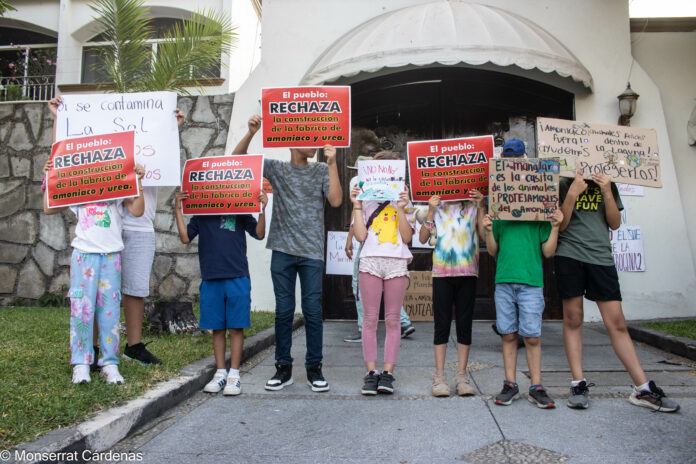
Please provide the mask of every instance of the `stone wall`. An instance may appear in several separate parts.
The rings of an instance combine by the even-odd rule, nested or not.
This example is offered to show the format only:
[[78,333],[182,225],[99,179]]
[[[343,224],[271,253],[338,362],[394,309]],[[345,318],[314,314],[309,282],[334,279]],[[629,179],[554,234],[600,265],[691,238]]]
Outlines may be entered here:
[[[70,242],[74,235],[75,217],[70,211],[50,216],[43,214],[41,185],[42,168],[51,150],[53,120],[44,103],[18,103],[14,104],[0,104],[0,303],[7,304],[16,298],[37,299],[46,292],[61,293],[69,287]],[[156,253],[150,285],[152,296],[157,297],[190,299],[197,295],[200,275],[197,257],[197,240],[187,246],[179,241],[173,214],[174,187],[159,188],[156,222]],[[215,96],[179,97],[178,106],[187,117],[180,129],[181,165],[188,158],[223,155],[226,142],[234,94]]]

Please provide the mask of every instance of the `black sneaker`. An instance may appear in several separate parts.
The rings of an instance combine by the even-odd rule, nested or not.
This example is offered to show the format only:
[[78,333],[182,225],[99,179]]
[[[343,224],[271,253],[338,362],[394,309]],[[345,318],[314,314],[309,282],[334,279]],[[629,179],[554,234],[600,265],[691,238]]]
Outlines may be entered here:
[[124,350],[123,355],[125,358],[136,361],[143,365],[158,364],[162,364],[161,360],[160,360],[146,349],[146,345],[141,342],[131,346],[127,344]]
[[267,381],[264,388],[267,390],[275,391],[280,390],[284,387],[293,383],[292,372],[292,364],[285,364],[275,363],[276,372],[272,378]]
[[94,353],[94,357],[92,362],[90,366],[90,372],[96,372],[100,371],[100,367],[98,366],[98,362],[100,353],[99,348],[98,346],[93,346]]
[[629,398],[629,400],[632,404],[652,409],[659,412],[676,412],[680,409],[680,405],[673,400],[667,397],[667,396],[661,388],[657,387],[655,383],[652,380],[648,383],[650,391],[639,390],[634,386],[633,391]]
[[576,387],[571,386],[570,391],[570,395],[567,402],[568,407],[576,409],[587,409],[589,406],[588,396],[589,392],[589,388],[596,385],[592,383],[587,384],[583,379]]
[[536,405],[539,408],[546,409],[550,409],[555,408],[555,404],[553,400],[549,397],[545,389],[541,385],[534,388],[530,388],[528,398],[531,403]]
[[308,384],[314,392],[322,392],[329,391],[330,388],[328,382],[324,378],[322,374],[322,366],[321,362],[306,368],[307,376],[307,380]]
[[360,331],[359,331],[354,335],[349,336],[345,338],[344,337],[344,342],[353,343],[361,343],[362,341],[362,336]]
[[377,391],[379,379],[379,377],[374,371],[370,371],[364,378],[364,383],[360,392],[364,395],[377,395]]
[[516,383],[505,381],[503,387],[502,391],[496,396],[495,400],[495,404],[502,405],[510,405],[513,400],[519,399],[519,389]]
[[411,324],[409,324],[405,326],[401,326],[401,338],[405,338],[411,335],[411,334],[415,332],[415,327]]
[[379,393],[392,394],[394,390],[393,383],[395,379],[391,373],[387,372],[382,372],[379,376],[378,384],[377,389]]

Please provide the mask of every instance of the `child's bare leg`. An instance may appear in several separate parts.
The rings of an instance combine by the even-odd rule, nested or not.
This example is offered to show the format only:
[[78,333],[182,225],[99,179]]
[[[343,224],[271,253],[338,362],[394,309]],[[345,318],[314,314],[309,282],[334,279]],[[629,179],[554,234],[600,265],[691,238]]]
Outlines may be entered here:
[[144,315],[144,298],[123,294],[122,301],[126,327],[127,342],[130,347],[141,342],[142,336],[142,323]]
[[582,296],[579,296],[563,300],[563,335],[565,350],[573,380],[578,381],[584,378],[582,366],[582,337],[583,315],[583,305]]
[[518,353],[517,343],[518,337],[518,332],[514,332],[512,333],[502,335],[502,346],[505,376],[505,377],[508,382],[516,383],[516,369]]
[[226,369],[225,362],[225,354],[226,342],[225,338],[226,330],[213,330],[212,341],[215,360],[217,369]]
[[230,348],[231,360],[230,365],[231,369],[235,369],[238,370],[240,366],[242,357],[244,338],[243,329],[229,329],[230,341]]
[[649,381],[648,380],[641,366],[634,346],[627,329],[625,320],[620,301],[597,301],[598,306],[604,323],[609,335],[612,345],[617,356],[627,370],[635,385],[641,385]]
[[434,352],[435,364],[437,372],[442,373],[444,370],[446,355],[447,344],[441,344],[439,345],[434,345]]
[[[465,345],[457,342],[457,351],[458,367],[458,371],[462,372],[466,370],[467,367],[469,354],[471,345]],[[444,368],[444,355],[443,357],[443,370]],[[446,345],[443,346],[446,348]]]
[[[524,339],[526,350],[526,357],[530,375],[531,385],[541,385],[541,359],[542,357],[541,352],[540,337],[524,337]],[[515,339],[515,347],[517,345]]]

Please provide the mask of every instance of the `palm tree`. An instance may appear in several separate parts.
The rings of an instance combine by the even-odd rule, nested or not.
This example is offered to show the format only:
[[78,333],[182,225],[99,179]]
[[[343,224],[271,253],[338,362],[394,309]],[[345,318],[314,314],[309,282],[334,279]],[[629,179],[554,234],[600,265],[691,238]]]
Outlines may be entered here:
[[200,87],[201,79],[215,77],[221,56],[234,48],[237,40],[236,29],[225,14],[211,10],[192,13],[184,22],[173,25],[164,35],[162,41],[158,42],[156,56],[146,42],[155,36],[144,0],[95,0],[89,5],[96,14],[95,19],[107,44],[96,49],[100,53],[99,68],[106,75],[116,92],[155,91],[167,90],[188,95],[187,87]]

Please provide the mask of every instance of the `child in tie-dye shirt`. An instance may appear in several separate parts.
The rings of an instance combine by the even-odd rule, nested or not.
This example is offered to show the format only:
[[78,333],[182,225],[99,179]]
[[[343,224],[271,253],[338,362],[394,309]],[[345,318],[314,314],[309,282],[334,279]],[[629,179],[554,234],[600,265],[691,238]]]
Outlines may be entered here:
[[468,380],[466,369],[471,341],[472,326],[479,258],[477,233],[480,227],[480,220],[485,213],[482,203],[483,194],[473,189],[471,195],[472,201],[442,202],[439,196],[432,196],[428,203],[428,212],[419,236],[421,243],[426,243],[436,228],[437,238],[433,255],[433,308],[435,329],[434,334],[434,348],[436,371],[433,375],[432,392],[433,396],[449,396],[450,390],[444,369],[447,343],[449,338],[452,315],[452,306],[455,305],[455,315],[457,338],[458,370],[455,376],[455,384],[458,395],[473,395],[474,391]]

